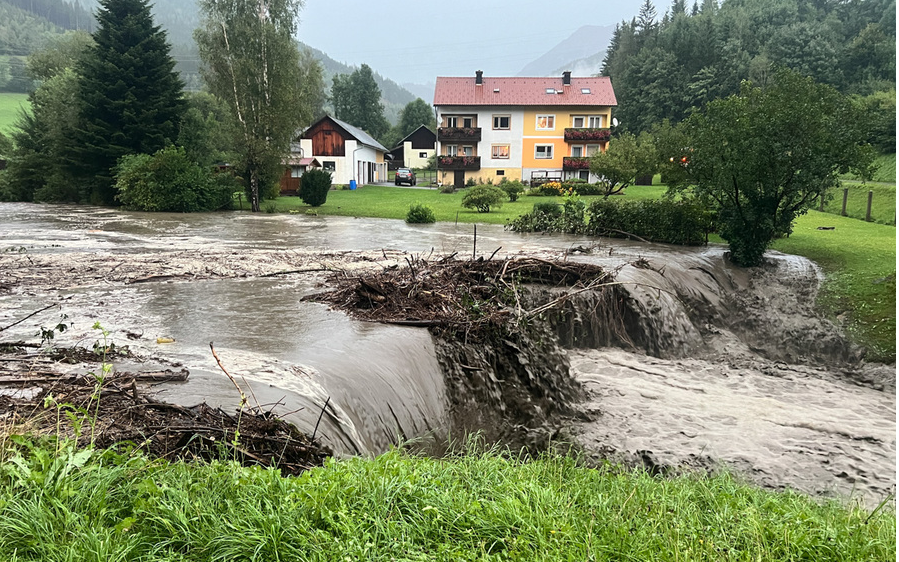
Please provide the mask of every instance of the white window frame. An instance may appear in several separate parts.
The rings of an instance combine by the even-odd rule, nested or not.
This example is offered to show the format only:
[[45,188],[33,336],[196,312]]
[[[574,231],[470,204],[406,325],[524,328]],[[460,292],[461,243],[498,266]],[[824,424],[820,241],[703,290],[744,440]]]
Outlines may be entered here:
[[458,117],[456,116],[446,116],[445,118],[447,125],[445,125],[449,128],[457,128],[458,126]]
[[291,178],[301,178],[303,175],[305,171],[306,167],[304,166],[292,166],[291,169]]
[[[491,155],[492,159],[509,159],[511,146],[508,144],[495,144],[491,146]],[[505,148],[505,156],[497,155],[497,150]]]
[[[545,159],[552,160],[553,158],[554,144],[536,144],[535,147],[535,159]],[[544,148],[542,157],[540,148]]]
[[463,125],[463,127],[468,128],[473,128],[474,126],[475,120],[472,116],[462,117]]
[[[603,115],[589,115],[587,121],[589,125],[589,128],[604,128],[605,116]],[[598,124],[595,123],[598,122]]]
[[[536,116],[535,128],[539,131],[544,130],[555,130],[555,114],[542,114]],[[546,126],[542,127],[539,125],[542,119],[546,120]]]
[[449,145],[445,145],[445,155],[450,156],[457,156],[458,154],[458,146],[453,144],[447,144]]
[[578,173],[578,178],[584,180],[589,181],[589,174],[590,174],[589,170],[579,170]]
[[[585,149],[584,145],[572,145],[571,148],[571,156],[574,157],[583,157],[585,153]],[[579,150],[579,154],[575,154],[576,149],[578,152]]]
[[462,155],[465,156],[469,157],[474,155],[474,147],[470,145],[463,145],[462,148]]
[[592,156],[597,153],[601,151],[601,144],[588,144],[585,148],[585,155],[588,157]]
[[[509,130],[511,126],[511,115],[507,114],[496,114],[492,116],[493,118],[493,130]],[[506,119],[506,126],[504,127],[497,125],[497,121],[502,118]]]
[[[586,120],[586,116],[582,115],[575,115],[577,116],[572,116],[572,128],[584,128],[585,126]],[[580,125],[577,124],[577,120],[578,120],[582,121]]]
[[322,169],[326,171],[336,171],[336,161],[322,161]]

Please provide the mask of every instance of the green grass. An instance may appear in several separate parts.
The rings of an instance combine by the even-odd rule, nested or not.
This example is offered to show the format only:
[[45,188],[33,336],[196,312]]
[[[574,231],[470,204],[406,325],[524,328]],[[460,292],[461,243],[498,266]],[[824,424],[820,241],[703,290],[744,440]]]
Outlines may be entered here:
[[[896,153],[890,154],[881,154],[876,157],[875,162],[875,171],[871,180],[875,182],[896,183]],[[844,179],[858,180],[862,179],[850,174],[843,176]]]
[[11,93],[0,93],[0,133],[7,134],[12,128],[14,122],[18,115],[19,109],[22,106],[28,107],[27,94]]
[[[420,189],[411,189],[403,187],[368,185],[354,190],[335,190],[329,192],[326,204],[313,209],[307,206],[297,197],[281,197],[274,200],[276,212],[309,211],[322,215],[345,216],[358,216],[395,219],[404,219],[411,204],[420,203],[429,206],[434,210],[437,221],[448,222],[503,224],[531,211],[535,203],[543,201],[562,201],[559,197],[522,196],[515,202],[504,202],[501,208],[494,208],[488,213],[480,213],[473,209],[466,209],[461,206],[462,199],[467,190],[463,189],[451,194],[445,194],[434,188]],[[628,188],[627,198],[658,198],[665,192],[665,186],[636,186]],[[600,196],[588,196],[581,198],[588,203]]]
[[881,184],[875,183],[863,184],[845,181],[842,188],[835,189],[831,200],[826,202],[824,212],[838,215],[842,213],[843,189],[848,189],[847,206],[847,216],[862,220],[866,219],[868,192],[872,191],[872,214],[871,218],[873,222],[896,226],[896,189],[895,184]]
[[24,455],[0,466],[0,558],[13,561],[80,560],[228,561],[465,560],[577,561],[594,560],[687,561],[757,560],[882,561],[895,559],[895,509],[892,503],[873,513],[848,505],[820,503],[800,494],[763,491],[727,476],[656,478],[642,472],[580,468],[573,460],[553,457],[522,463],[492,453],[447,459],[418,458],[393,450],[374,459],[333,460],[296,478],[283,478],[276,470],[248,469],[226,463],[191,465],[125,457],[65,451],[50,462],[47,451]]
[[[870,223],[850,218],[812,211],[796,220],[791,237],[775,241],[773,248],[780,251],[804,256],[818,263],[827,276],[819,303],[831,318],[848,312],[847,330],[852,339],[868,348],[872,360],[895,362],[896,350],[896,227]],[[817,230],[818,226],[834,227],[834,230]]]

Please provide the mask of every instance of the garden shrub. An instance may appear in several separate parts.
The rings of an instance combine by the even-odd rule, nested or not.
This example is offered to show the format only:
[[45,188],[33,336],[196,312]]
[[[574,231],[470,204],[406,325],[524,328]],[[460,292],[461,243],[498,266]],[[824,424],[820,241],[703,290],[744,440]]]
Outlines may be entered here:
[[145,154],[127,155],[121,159],[115,170],[117,198],[127,209],[146,211],[169,212],[195,212],[216,210],[230,206],[231,196],[236,184],[233,178],[223,178],[209,170],[202,168],[187,157],[183,147],[169,146],[151,155]]
[[508,197],[510,202],[515,202],[525,190],[524,185],[519,181],[507,181],[501,181],[498,187],[504,191]]
[[432,208],[423,204],[416,202],[411,205],[409,210],[406,215],[405,222],[411,224],[428,224],[436,222],[435,214]]
[[592,202],[587,209],[587,233],[595,235],[622,236],[629,233],[651,241],[690,245],[700,245],[706,243],[708,233],[714,230],[714,217],[707,209],[695,201],[689,200],[674,201],[669,199],[612,201],[607,199],[600,199]]
[[469,177],[465,183],[466,188],[467,187],[473,187],[477,185],[476,181],[473,177]]
[[332,179],[329,171],[318,169],[312,169],[303,174],[299,196],[304,203],[313,207],[317,207],[326,203],[328,192],[331,188]]
[[468,208],[476,208],[478,212],[485,213],[490,212],[491,207],[500,208],[506,196],[505,192],[496,186],[488,185],[477,185],[469,190],[464,196],[462,202],[462,206]]

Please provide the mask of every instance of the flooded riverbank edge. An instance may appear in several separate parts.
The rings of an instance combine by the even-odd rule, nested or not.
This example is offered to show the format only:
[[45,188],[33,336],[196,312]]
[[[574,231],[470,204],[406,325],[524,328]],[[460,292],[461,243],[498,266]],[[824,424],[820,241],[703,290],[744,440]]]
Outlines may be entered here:
[[[895,486],[895,374],[891,367],[864,364],[838,330],[813,314],[818,274],[805,260],[771,254],[768,265],[752,272],[729,267],[721,249],[693,250],[608,243],[588,254],[574,255],[553,247],[522,252],[554,260],[599,264],[614,272],[626,305],[619,312],[626,329],[604,317],[610,307],[595,306],[603,298],[585,290],[566,301],[564,313],[548,316],[553,345],[566,345],[568,351],[538,353],[576,382],[578,398],[564,401],[576,414],[558,417],[540,439],[575,440],[589,459],[636,460],[657,468],[730,466],[769,488],[792,487],[812,493],[881,497]],[[184,309],[204,292],[222,290],[221,282],[243,284],[235,297],[251,308],[266,302],[251,300],[251,293],[275,292],[267,306],[280,307],[285,299],[321,292],[329,271],[349,276],[407,267],[407,259],[424,253],[393,250],[355,252],[312,249],[233,251],[198,243],[197,248],[122,252],[5,252],[0,259],[0,285],[6,287],[2,323],[57,297],[64,309],[109,323],[121,334],[133,330],[141,336],[131,344],[141,353],[169,355],[206,375],[185,384],[158,388],[161,398],[183,402],[203,397],[234,407],[233,391],[217,386],[224,379],[199,358],[199,346],[176,336],[176,348],[159,347],[151,330],[206,331],[201,317],[216,316],[217,310],[196,310],[183,320],[167,308]],[[361,340],[341,348],[332,342],[318,354],[342,356],[345,369],[360,352],[370,368],[377,351],[402,341],[384,361],[413,365],[403,373],[356,373],[341,385],[318,385],[324,365],[304,365],[300,356],[310,357],[309,348],[278,357],[239,343],[287,342],[277,333],[284,326],[240,327],[237,335],[227,335],[222,354],[224,361],[246,375],[263,399],[277,400],[287,392],[296,406],[318,414],[327,396],[337,396],[320,429],[348,453],[377,452],[402,439],[432,432],[446,421],[447,381],[471,381],[473,373],[486,378],[488,393],[502,398],[510,367],[497,356],[521,360],[521,352],[474,346],[451,349],[421,328],[400,327],[386,335],[354,326],[351,336]],[[469,419],[496,410],[496,404],[474,400]],[[341,324],[323,310],[312,324]],[[544,288],[541,303],[558,297],[559,288]],[[494,430],[505,426],[484,418],[478,424]],[[164,309],[171,316],[149,317],[142,312]],[[228,321],[208,326],[218,336]],[[74,338],[92,337],[82,329]],[[408,393],[397,400],[398,388]]]

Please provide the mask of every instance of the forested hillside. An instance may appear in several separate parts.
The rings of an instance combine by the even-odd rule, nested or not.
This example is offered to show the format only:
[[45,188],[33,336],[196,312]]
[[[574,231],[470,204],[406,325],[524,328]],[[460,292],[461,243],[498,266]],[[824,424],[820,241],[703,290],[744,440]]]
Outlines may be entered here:
[[664,119],[679,121],[694,107],[700,107],[710,100],[736,93],[742,80],[748,79],[757,85],[764,85],[777,65],[785,66],[848,94],[863,96],[892,91],[895,100],[896,9],[894,0],[725,0],[719,4],[714,0],[706,0],[688,7],[686,0],[675,0],[660,17],[651,3],[647,0],[637,17],[618,25],[604,61],[602,73],[612,78],[619,104],[616,115],[626,131],[641,132]]
[[[49,36],[56,35],[70,29],[93,30],[96,23],[91,12],[99,5],[95,0],[0,0],[0,91],[26,92],[31,88],[31,82],[25,74],[25,56],[42,47]],[[200,90],[202,85],[199,75],[199,55],[193,39],[193,32],[200,22],[195,2],[191,0],[154,0],[152,10],[155,21],[166,30],[176,67],[188,90]],[[405,105],[416,98],[411,93],[392,80],[375,73],[374,77],[381,90],[385,109],[385,116],[392,124],[397,122],[399,113]],[[337,74],[351,74],[355,68],[332,59],[320,50],[309,48],[314,57],[322,63],[325,73],[325,87],[330,88],[333,76]]]

